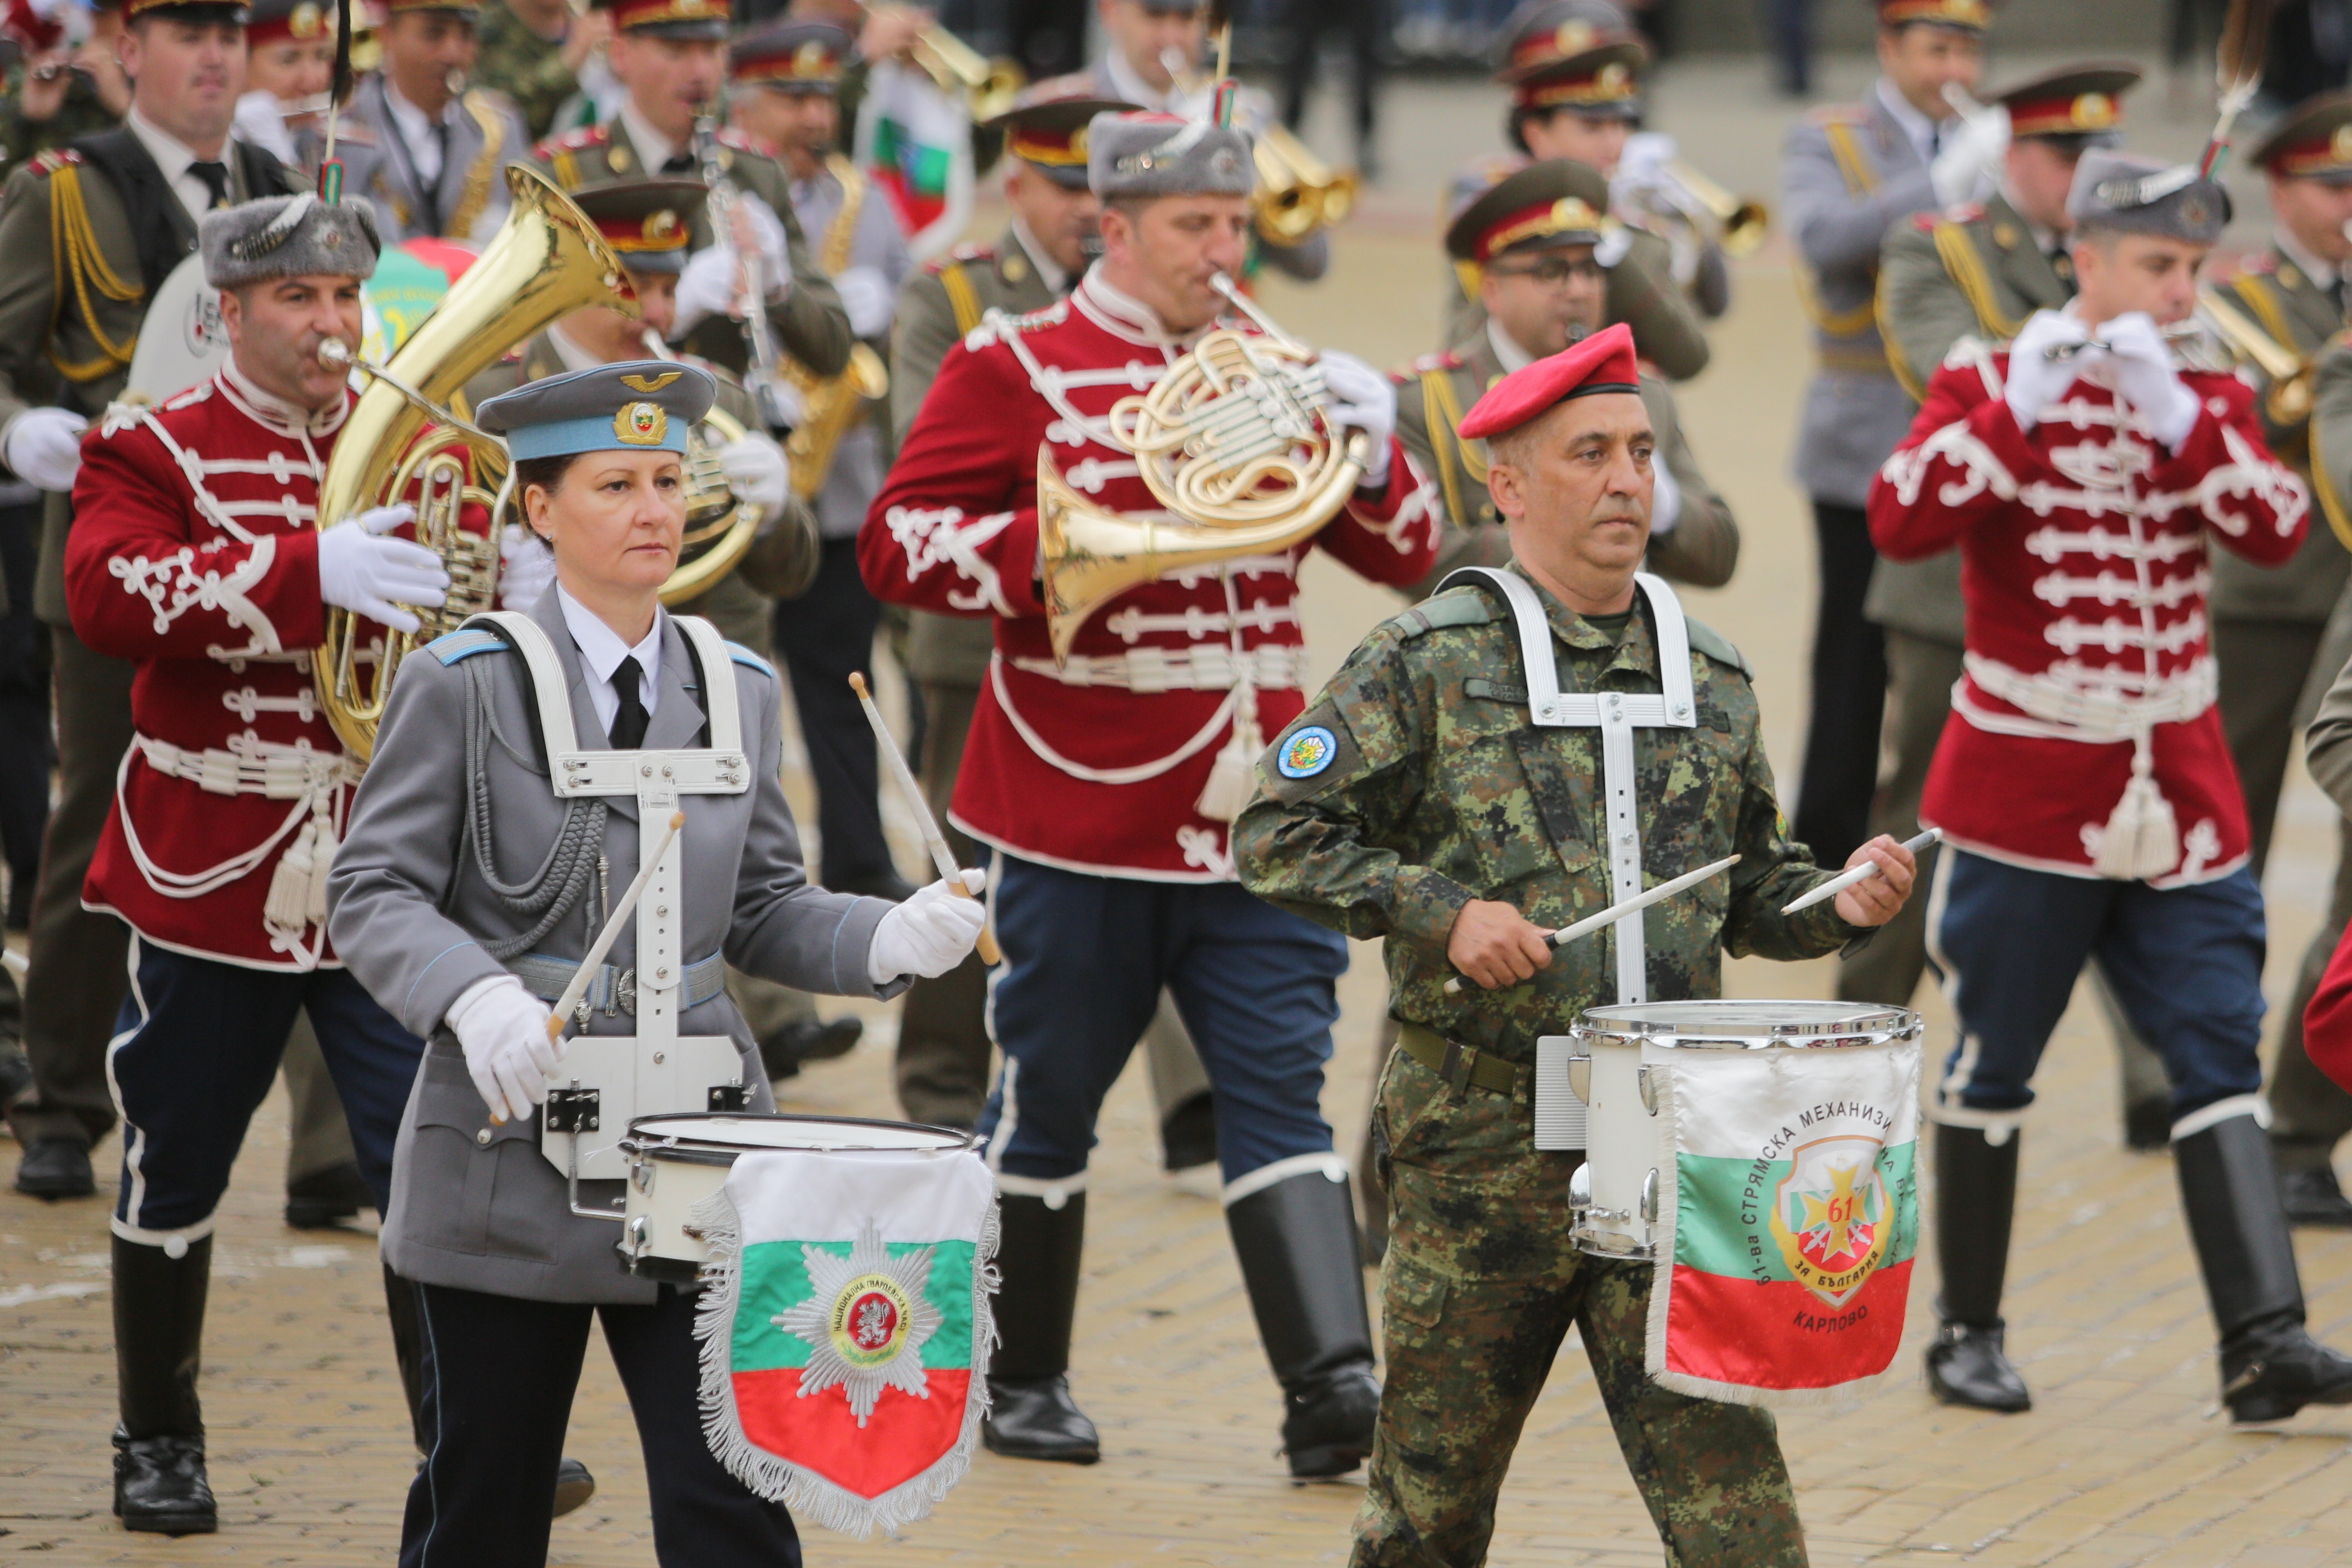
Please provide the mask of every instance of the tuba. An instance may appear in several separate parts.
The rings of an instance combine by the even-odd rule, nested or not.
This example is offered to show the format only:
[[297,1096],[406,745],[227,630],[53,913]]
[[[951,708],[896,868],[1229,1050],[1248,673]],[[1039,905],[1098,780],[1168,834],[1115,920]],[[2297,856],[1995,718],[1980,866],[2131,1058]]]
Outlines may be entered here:
[[1172,571],[1285,549],[1316,533],[1339,511],[1360,481],[1370,453],[1360,431],[1335,443],[1320,413],[1329,396],[1313,350],[1285,334],[1221,274],[1213,285],[1267,334],[1260,338],[1229,329],[1210,331],[1146,394],[1121,399],[1108,415],[1115,440],[1135,455],[1141,476],[1171,517],[1115,512],[1085,499],[1059,475],[1047,448],[1038,454],[1037,494],[1044,593],[1054,654],[1065,660],[1083,622],[1113,596]]
[[[320,484],[317,510],[320,526],[407,498],[416,505],[415,538],[440,557],[452,580],[447,601],[439,610],[408,606],[423,624],[414,634],[383,629],[382,644],[362,642],[362,616],[328,606],[324,643],[313,653],[314,684],[324,712],[342,743],[360,758],[367,758],[398,664],[408,653],[496,604],[499,516],[512,486],[506,444],[454,413],[449,405],[467,381],[560,317],[583,306],[602,305],[635,314],[635,304],[619,260],[591,222],[554,185],[526,165],[510,165],[505,172],[514,202],[504,223],[484,251],[384,366],[370,365],[333,339],[321,348],[322,358],[362,370],[371,377],[341,433]],[[486,508],[490,526],[480,534],[463,527],[467,508]]]

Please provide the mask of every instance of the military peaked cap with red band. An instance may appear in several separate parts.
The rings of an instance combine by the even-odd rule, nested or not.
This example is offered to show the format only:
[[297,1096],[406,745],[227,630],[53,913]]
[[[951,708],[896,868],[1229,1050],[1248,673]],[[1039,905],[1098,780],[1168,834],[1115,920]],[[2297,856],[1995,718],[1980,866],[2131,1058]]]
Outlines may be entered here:
[[571,193],[574,201],[632,272],[682,273],[687,259],[689,233],[707,199],[708,188],[699,179],[673,177],[610,181]]
[[413,12],[435,11],[452,12],[470,17],[478,16],[480,8],[479,0],[385,0],[384,7],[387,14],[394,15]]
[[1448,226],[1444,236],[1447,251],[1454,260],[1483,265],[1503,253],[1599,243],[1611,193],[1606,177],[1591,165],[1559,158],[1532,163],[1503,179],[1462,208]]
[[1012,107],[982,123],[982,129],[1003,132],[1005,152],[1024,162],[1057,183],[1074,190],[1087,187],[1090,145],[1088,126],[1097,114],[1131,112],[1139,106],[1094,94],[1086,77],[1073,75],[1035,83],[1022,91]]
[[829,23],[812,21],[782,21],[756,29],[736,41],[730,50],[730,75],[736,83],[759,85],[787,92],[835,93],[855,53],[855,40],[848,32]]
[[1531,70],[1507,70],[1497,78],[1513,86],[1515,106],[1521,110],[1540,112],[1564,109],[1592,118],[1637,118],[1643,74],[1650,57],[1646,45],[1637,38],[1597,46],[1581,53]]
[[1987,0],[1874,0],[1881,26],[1893,28],[1913,24],[1935,25],[1976,33],[1987,31],[1991,24],[1991,6]]
[[335,14],[331,2],[322,5],[320,0],[257,0],[247,11],[247,36],[249,47],[259,47],[269,43],[289,40],[299,43],[331,41],[335,34]]
[[2340,90],[2308,99],[2294,107],[2250,155],[2252,162],[2278,176],[2309,178],[2337,185],[2352,183],[2352,91]]
[[2063,68],[2008,87],[1991,97],[2010,112],[2011,138],[2087,138],[2105,145],[2118,140],[2124,94],[2142,79],[2142,72],[2127,64],[2103,62]]
[[686,40],[720,40],[726,38],[731,16],[730,0],[599,0],[596,8],[607,11],[614,29]]
[[1612,393],[1639,394],[1639,371],[1631,328],[1620,322],[1509,374],[1493,385],[1462,418],[1456,429],[1463,438],[1482,439],[1505,434],[1533,420],[1562,402],[1585,396]]
[[1610,0],[1532,0],[1520,7],[1499,27],[1495,53],[1495,68],[1505,78],[1544,68],[1602,45],[1639,38],[1639,35],[1622,8]]
[[243,26],[247,19],[246,6],[232,0],[125,0],[124,16],[126,20],[164,10],[179,12],[183,20],[194,24],[225,21]]

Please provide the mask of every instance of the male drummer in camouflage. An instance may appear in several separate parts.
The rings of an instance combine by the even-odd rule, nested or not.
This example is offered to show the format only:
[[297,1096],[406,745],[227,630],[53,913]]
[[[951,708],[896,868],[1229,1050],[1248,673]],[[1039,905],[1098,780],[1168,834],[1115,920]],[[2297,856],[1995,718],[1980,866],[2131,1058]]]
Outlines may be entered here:
[[[1564,1033],[1587,1007],[1618,999],[1610,937],[1549,950],[1543,934],[1610,903],[1598,731],[1532,727],[1513,619],[1479,586],[1442,592],[1378,628],[1265,756],[1259,796],[1234,825],[1234,849],[1244,884],[1269,902],[1359,937],[1382,936],[1402,1040],[1381,1084],[1375,1140],[1393,1212],[1382,1286],[1387,1384],[1352,1561],[1361,1568],[1483,1563],[1511,1448],[1570,1328],[1579,1330],[1628,1464],[1675,1565],[1801,1564],[1806,1549],[1770,1414],[1670,1393],[1643,1374],[1650,1265],[1585,1258],[1572,1247],[1567,1183],[1581,1155],[1533,1147],[1532,1067],[1538,1036]],[[1738,852],[1738,867],[1646,915],[1647,988],[1654,1000],[1717,996],[1723,951],[1798,960],[1830,953],[1899,910],[1916,869],[1902,846],[1881,837],[1855,852],[1882,873],[1793,917],[1778,911],[1822,879],[1779,812],[1746,663],[1717,633],[1688,622],[1696,727],[1639,730],[1636,779],[1646,877],[1653,883]],[[1616,327],[1504,379],[1464,420],[1465,432],[1494,436],[1489,485],[1513,531],[1515,563],[1543,602],[1563,691],[1660,693],[1657,630],[1633,581],[1646,545],[1655,440],[1636,386],[1629,334]],[[1476,984],[1449,998],[1444,984],[1459,972]]]

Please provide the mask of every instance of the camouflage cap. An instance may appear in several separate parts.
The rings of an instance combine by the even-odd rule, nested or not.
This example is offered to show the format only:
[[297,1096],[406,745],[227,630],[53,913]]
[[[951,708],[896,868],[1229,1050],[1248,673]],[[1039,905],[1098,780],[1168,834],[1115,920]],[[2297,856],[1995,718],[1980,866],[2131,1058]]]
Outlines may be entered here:
[[2141,234],[2202,246],[2215,243],[2230,221],[2232,208],[2226,189],[2215,181],[2200,176],[2193,164],[2168,165],[2158,161],[2104,148],[2086,151],[2077,166],[2066,207],[2078,235],[2095,232]]
[[1088,184],[1102,200],[1198,194],[1248,196],[1255,186],[1256,175],[1249,136],[1236,128],[1159,113],[1105,113],[1095,116],[1088,128]]
[[272,278],[320,275],[367,277],[373,274],[382,247],[373,207],[366,199],[355,196],[329,207],[313,193],[268,197],[205,213],[198,228],[206,283],[223,290]]

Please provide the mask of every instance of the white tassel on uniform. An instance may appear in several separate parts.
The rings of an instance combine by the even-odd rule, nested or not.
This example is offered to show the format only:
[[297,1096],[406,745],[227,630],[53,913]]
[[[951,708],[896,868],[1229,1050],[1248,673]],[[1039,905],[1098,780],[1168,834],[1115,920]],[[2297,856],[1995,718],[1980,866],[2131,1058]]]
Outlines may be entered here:
[[329,879],[339,843],[335,831],[332,812],[332,799],[329,796],[314,816],[311,823],[314,832],[306,909],[310,925],[323,926],[327,918],[327,901]]
[[314,870],[318,860],[313,848],[320,824],[315,813],[293,832],[273,872],[264,908],[265,924],[271,929],[299,935],[313,920],[310,912]]
[[2180,845],[2176,812],[2153,778],[2150,739],[2143,734],[2136,752],[2132,778],[2105,825],[2095,861],[2095,868],[2102,876],[2122,880],[2147,880],[2171,871],[2179,862]]
[[1248,804],[1255,790],[1257,760],[1265,745],[1257,719],[1254,687],[1245,683],[1238,689],[1234,727],[1230,739],[1215,758],[1210,775],[1195,802],[1196,810],[1210,821],[1233,822]]

